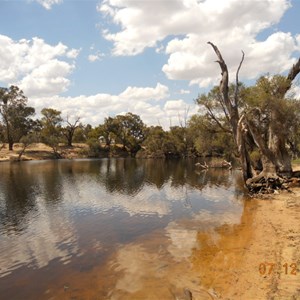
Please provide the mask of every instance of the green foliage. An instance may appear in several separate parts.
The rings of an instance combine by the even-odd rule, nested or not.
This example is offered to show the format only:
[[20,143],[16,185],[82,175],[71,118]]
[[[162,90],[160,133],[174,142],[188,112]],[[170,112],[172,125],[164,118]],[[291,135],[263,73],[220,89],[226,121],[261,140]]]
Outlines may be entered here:
[[8,88],[0,88],[0,114],[3,122],[2,127],[2,132],[5,138],[5,141],[9,143],[9,149],[12,150],[14,143],[20,141],[20,139],[28,133],[34,122],[31,118],[35,112],[34,108],[27,106],[27,98],[20,89],[16,86],[11,86]]
[[44,108],[41,112],[43,116],[41,119],[41,123],[42,127],[41,134],[42,142],[51,147],[55,155],[58,157],[60,156],[58,152],[59,148],[59,144],[62,140],[62,129],[61,124],[63,120],[61,116],[61,112],[57,110],[50,108]]
[[126,115],[118,115],[112,120],[111,125],[111,129],[116,138],[116,142],[120,142],[123,146],[124,149],[128,148],[131,153],[134,154],[141,149],[141,145],[145,138],[145,126],[143,122],[139,116],[131,113],[127,113]]
[[145,133],[146,137],[145,141],[143,142],[143,146],[151,153],[160,152],[164,152],[165,148],[164,149],[167,134],[166,133],[161,126],[150,126],[152,127],[148,127]]
[[89,138],[86,142],[89,148],[88,156],[93,157],[99,157],[102,150],[102,148],[98,140],[99,139],[93,138]]
[[223,155],[227,158],[230,159],[235,150],[235,149],[232,137],[228,132],[223,130],[219,127],[217,123],[212,120],[208,115],[193,115],[190,119],[188,125],[188,129],[190,134],[193,138],[195,148],[197,153],[203,156],[219,156]]
[[289,85],[289,81],[283,76],[277,75],[272,77],[268,76],[264,76],[258,79],[256,85],[247,88],[247,92],[244,98],[246,105],[245,111],[248,117],[254,125],[258,128],[268,144],[267,140],[271,138],[270,133],[273,136],[277,135],[277,140],[283,144],[288,144],[289,150],[296,156],[299,152],[300,114],[300,105],[299,101],[285,97],[281,94]]

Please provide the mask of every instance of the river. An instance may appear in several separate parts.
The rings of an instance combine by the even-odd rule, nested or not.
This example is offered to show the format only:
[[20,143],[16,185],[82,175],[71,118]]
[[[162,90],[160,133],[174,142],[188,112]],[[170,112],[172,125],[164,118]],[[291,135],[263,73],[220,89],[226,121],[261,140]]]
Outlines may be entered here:
[[26,300],[37,299],[174,299],[186,296],[191,290],[195,299],[213,299],[214,291],[209,289],[209,271],[217,266],[207,265],[210,256],[227,250],[222,248],[224,236],[229,240],[228,235],[237,236],[237,227],[243,223],[246,201],[244,195],[241,174],[238,170],[227,170],[219,169],[203,171],[196,169],[194,160],[148,160],[126,159],[102,159],[98,160],[74,160],[38,161],[15,163],[0,163],[0,299]]

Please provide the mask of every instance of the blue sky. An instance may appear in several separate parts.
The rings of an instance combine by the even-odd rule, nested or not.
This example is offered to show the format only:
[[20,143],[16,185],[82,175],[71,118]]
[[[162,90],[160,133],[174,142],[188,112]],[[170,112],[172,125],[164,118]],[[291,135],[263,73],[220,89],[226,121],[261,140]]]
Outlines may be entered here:
[[193,103],[198,94],[205,92],[221,78],[218,66],[214,63],[215,57],[211,49],[206,43],[208,39],[218,45],[232,73],[232,78],[239,62],[242,48],[246,54],[246,59],[241,72],[241,79],[247,82],[253,82],[261,73],[285,73],[300,55],[300,1],[276,0],[141,0],[107,0],[101,1],[41,0],[8,1],[0,0],[1,17],[0,22],[0,86],[16,84],[21,87],[38,113],[44,107],[51,107],[61,110],[64,116],[80,116],[83,122],[96,125],[102,122],[105,117],[130,111],[140,115],[145,122],[150,125],[162,124],[166,128],[170,123],[174,126],[189,107],[189,114],[197,113],[198,107]]

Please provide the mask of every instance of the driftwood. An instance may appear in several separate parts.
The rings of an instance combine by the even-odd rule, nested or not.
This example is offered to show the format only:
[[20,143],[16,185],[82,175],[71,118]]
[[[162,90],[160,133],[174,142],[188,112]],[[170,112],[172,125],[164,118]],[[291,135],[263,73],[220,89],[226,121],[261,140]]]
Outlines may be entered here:
[[213,162],[209,164],[208,165],[205,161],[204,164],[199,163],[199,162],[194,165],[197,167],[199,167],[203,169],[216,168],[223,168],[232,169],[232,165],[231,162],[229,162],[225,160],[224,160],[220,162]]

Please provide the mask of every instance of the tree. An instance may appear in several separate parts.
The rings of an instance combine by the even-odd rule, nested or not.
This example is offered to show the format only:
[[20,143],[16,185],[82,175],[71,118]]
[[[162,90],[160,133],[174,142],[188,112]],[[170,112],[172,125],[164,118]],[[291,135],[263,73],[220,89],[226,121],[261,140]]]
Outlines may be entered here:
[[39,141],[39,137],[37,132],[31,132],[21,138],[20,141],[22,143],[22,147],[18,154],[18,160],[20,161],[22,156],[25,152],[25,151],[30,145],[38,142]]
[[62,132],[65,137],[67,141],[67,145],[70,147],[72,147],[73,138],[76,130],[79,126],[80,125],[79,120],[80,122],[80,117],[76,117],[73,122],[72,124],[71,121],[70,122],[68,115],[65,121],[67,124],[66,126],[62,128]]
[[[222,129],[228,124],[223,124],[221,128],[215,120],[211,118],[209,114],[204,115],[193,115],[190,119],[188,123],[188,134],[193,141],[193,146],[198,154],[205,156],[225,156],[225,158],[230,160],[234,157],[235,148],[233,140],[230,131]],[[218,121],[222,123],[222,120]]]
[[146,137],[144,143],[143,141],[143,145],[149,153],[164,153],[165,151],[166,133],[161,126],[151,126],[146,129],[145,134]]
[[[271,182],[280,183],[279,176],[284,176],[288,177],[292,176],[291,159],[287,147],[287,134],[283,129],[289,129],[290,120],[282,113],[291,110],[291,104],[286,97],[286,93],[290,90],[293,81],[300,71],[300,59],[293,66],[287,76],[262,77],[255,86],[248,89],[249,94],[246,98],[247,102],[242,110],[243,102],[240,97],[238,75],[244,59],[244,52],[236,74],[236,80],[234,94],[230,96],[228,68],[218,48],[213,43],[208,42],[212,47],[218,58],[217,61],[221,69],[222,79],[219,86],[220,96],[218,100],[220,104],[224,109],[230,125],[232,135],[236,144],[241,162],[245,183],[251,189],[259,181],[266,183],[267,188]],[[261,158],[262,168],[260,175],[256,176],[250,156],[250,150],[257,146]],[[252,104],[250,100],[255,100]]]
[[113,132],[117,138],[122,144],[124,150],[128,148],[133,156],[137,151],[141,149],[141,145],[145,138],[145,126],[143,122],[139,116],[131,113],[127,113],[126,115],[117,115],[113,120]]
[[109,118],[105,118],[104,123],[99,125],[92,130],[89,134],[89,138],[97,139],[98,140],[102,137],[105,141],[106,147],[110,147],[112,141],[116,138],[116,134],[120,129],[120,125],[118,121],[111,117],[107,117]]
[[59,144],[62,138],[62,129],[61,124],[63,120],[61,116],[61,112],[57,110],[50,108],[44,108],[41,112],[43,116],[41,119],[42,127],[41,133],[42,139],[43,142],[52,148],[54,155],[59,159],[60,155],[58,151],[59,149]]
[[0,114],[2,118],[3,126],[4,133],[6,142],[9,144],[9,150],[13,150],[14,143],[19,142],[21,138],[27,134],[31,127],[34,121],[30,117],[34,115],[35,111],[33,107],[27,106],[28,99],[24,94],[18,87],[13,85],[8,88],[0,88]]

